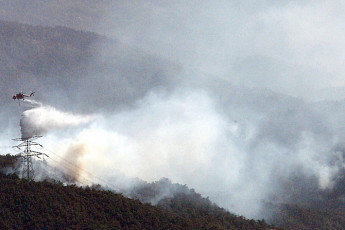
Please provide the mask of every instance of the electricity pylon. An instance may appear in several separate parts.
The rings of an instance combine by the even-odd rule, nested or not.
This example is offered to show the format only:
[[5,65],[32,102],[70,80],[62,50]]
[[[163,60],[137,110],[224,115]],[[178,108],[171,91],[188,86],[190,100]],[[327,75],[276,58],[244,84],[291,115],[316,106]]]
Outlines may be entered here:
[[40,159],[44,158],[45,156],[49,157],[48,156],[47,154],[32,150],[31,147],[36,146],[44,147],[42,145],[33,141],[35,140],[41,137],[42,136],[32,136],[34,137],[24,139],[20,138],[13,139],[13,140],[22,142],[18,146],[13,146],[21,150],[24,149],[23,151],[18,154],[17,155],[17,156],[22,158],[23,167],[22,174],[22,178],[27,178],[28,180],[32,180],[34,175],[34,171],[32,159],[34,157],[36,157]]

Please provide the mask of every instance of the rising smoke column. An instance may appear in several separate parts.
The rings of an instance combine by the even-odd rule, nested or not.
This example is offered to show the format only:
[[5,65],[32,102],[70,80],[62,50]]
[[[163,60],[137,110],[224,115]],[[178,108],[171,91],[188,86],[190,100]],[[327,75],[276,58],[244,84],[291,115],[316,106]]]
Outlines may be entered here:
[[[254,100],[268,104],[268,97],[261,95],[242,98],[243,90],[241,96],[236,98],[236,102],[221,106],[211,94],[201,90],[182,89],[172,93],[160,92],[153,92],[147,95],[133,107],[121,112],[115,112],[96,120],[69,140],[63,139],[62,143],[70,143],[69,148],[64,151],[66,159],[73,149],[73,157],[83,169],[109,181],[116,181],[117,179],[113,172],[118,171],[129,177],[142,179],[149,182],[156,181],[165,176],[176,183],[184,184],[209,197],[220,206],[238,214],[253,218],[264,218],[262,201],[289,202],[293,199],[311,199],[307,197],[313,191],[332,189],[334,178],[341,168],[342,161],[338,152],[332,151],[341,133],[329,127],[326,119],[309,105],[291,98],[271,102],[265,110],[262,106],[252,105]],[[79,179],[88,175],[75,176]],[[229,115],[223,112],[228,109]]]
[[[69,167],[64,171],[74,181],[88,184],[89,172],[112,184],[121,180],[121,186],[134,183],[118,177],[122,174],[132,178],[138,178],[151,182],[166,177],[177,183],[184,184],[209,197],[220,206],[238,214],[253,218],[264,218],[262,201],[288,202],[298,195],[295,191],[313,191],[331,189],[334,184],[334,178],[342,167],[338,152],[333,151],[334,146],[339,145],[341,130],[331,128],[327,119],[310,105],[291,98],[277,99],[260,91],[258,94],[241,89],[239,94],[234,88],[226,98],[232,98],[223,104],[209,91],[184,88],[173,92],[153,91],[137,102],[135,106],[122,111],[116,111],[96,117],[71,114],[59,111],[51,107],[42,106],[23,112],[21,123],[23,138],[50,132],[49,139],[54,145],[49,147],[62,157],[73,163],[77,167]],[[51,131],[67,127],[74,128],[74,132],[66,134]],[[60,162],[62,168],[66,162]],[[90,122],[86,127],[81,125]]]

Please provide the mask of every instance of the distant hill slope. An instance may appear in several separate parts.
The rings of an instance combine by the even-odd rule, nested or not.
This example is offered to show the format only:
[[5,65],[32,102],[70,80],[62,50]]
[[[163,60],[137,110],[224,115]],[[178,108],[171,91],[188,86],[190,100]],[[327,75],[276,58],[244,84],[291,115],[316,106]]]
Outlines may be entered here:
[[297,229],[302,230],[317,229],[324,230],[322,229],[333,230],[340,230],[344,229],[345,223],[345,203],[337,201],[336,203],[332,202],[324,202],[321,206],[317,207],[309,206],[301,206],[289,204],[283,204],[278,206],[273,220],[270,221],[279,226],[292,230]]
[[[321,194],[315,198],[304,204],[280,204],[268,205],[267,210],[271,210],[272,218],[268,222],[286,229],[297,229],[301,230],[316,229],[320,229],[340,230],[344,229],[345,223],[345,203],[342,198],[344,194],[344,185],[335,189],[330,193]],[[152,202],[157,204],[157,206],[167,211],[171,211],[180,215],[191,218],[199,215],[204,216],[203,221],[206,223],[211,222],[215,215],[218,220],[226,220],[224,224],[232,222],[235,215],[227,214],[225,210],[213,204],[207,199],[203,198],[193,190],[178,184],[172,184],[167,178],[162,180],[148,184],[143,184],[132,190],[130,196],[145,202]],[[157,197],[163,197],[162,199],[156,202]],[[205,215],[202,213],[210,213],[213,215]],[[344,177],[338,179],[344,181]],[[164,198],[161,194],[167,194]]]
[[[170,75],[178,71],[178,66],[172,63],[120,43],[115,40],[104,37],[94,33],[79,31],[60,26],[56,27],[32,26],[14,22],[0,21],[0,91],[0,101],[8,104],[13,94],[20,90],[29,91],[33,90],[37,92],[35,96],[46,102],[57,105],[61,104],[75,110],[93,111],[97,109],[107,109],[117,107],[132,102],[142,96],[153,87],[165,86],[174,78]],[[59,100],[55,100],[58,95]]]
[[99,26],[100,22],[103,18],[102,16],[108,11],[111,6],[115,5],[114,1],[106,0],[101,1],[87,0],[73,0],[69,1],[57,0],[44,1],[40,0],[31,0],[30,2],[21,0],[12,1],[0,0],[0,20],[15,21],[36,25],[55,26],[59,25],[62,26],[66,26],[77,29],[90,31],[91,30],[95,31]]
[[[0,172],[0,229],[7,229],[128,229],[277,229],[268,225],[263,221],[248,220],[229,213],[206,200],[196,193],[176,195],[161,201],[157,207],[142,203],[138,200],[125,198],[121,195],[108,191],[98,190],[99,186],[82,188],[73,185],[65,186],[61,182],[51,183],[47,181],[37,182],[20,179],[14,174],[6,175]],[[8,156],[0,156],[0,167],[11,167],[15,161],[14,157]]]

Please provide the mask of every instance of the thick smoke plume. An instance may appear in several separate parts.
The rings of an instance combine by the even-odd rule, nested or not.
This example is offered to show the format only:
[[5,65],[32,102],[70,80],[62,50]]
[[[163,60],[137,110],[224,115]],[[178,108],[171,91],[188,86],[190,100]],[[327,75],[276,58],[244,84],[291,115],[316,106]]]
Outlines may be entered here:
[[[46,135],[50,140],[46,145],[69,162],[60,161],[58,166],[74,180],[87,184],[94,180],[101,184],[130,188],[134,182],[125,178],[138,178],[151,182],[166,177],[175,182],[186,184],[231,211],[250,217],[265,217],[263,202],[303,202],[316,197],[310,197],[321,191],[331,191],[336,184],[336,178],[344,167],[343,155],[344,147],[342,131],[329,122],[333,119],[340,123],[334,110],[334,116],[325,116],[318,107],[299,100],[265,91],[257,90],[232,88],[231,93],[225,97],[235,100],[226,104],[213,96],[215,92],[185,88],[171,93],[163,91],[153,91],[141,100],[137,102],[135,106],[124,111],[105,114],[92,120],[88,126],[75,128],[72,132],[50,132]],[[49,119],[37,120],[34,127],[39,127],[39,132],[47,132],[53,129],[89,122],[91,118],[62,113],[52,108],[40,108],[47,113],[58,114],[66,120],[62,124],[60,119]],[[89,175],[95,175],[103,181],[96,179]],[[270,106],[263,108],[272,99]]]

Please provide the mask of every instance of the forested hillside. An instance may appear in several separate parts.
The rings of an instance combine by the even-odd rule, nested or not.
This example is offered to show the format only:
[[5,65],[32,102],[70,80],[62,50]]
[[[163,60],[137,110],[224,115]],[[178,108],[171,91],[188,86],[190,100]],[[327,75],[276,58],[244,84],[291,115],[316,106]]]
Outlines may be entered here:
[[[128,229],[177,229],[278,229],[278,227],[269,226],[265,221],[250,220],[230,213],[212,203],[184,185],[172,184],[167,178],[153,183],[143,183],[130,191],[122,191],[123,194],[133,198],[129,199],[121,195],[109,191],[105,191],[99,186],[81,188],[74,185],[67,186],[60,182],[51,179],[41,182],[29,182],[24,179],[19,179],[16,174],[6,175],[2,172],[16,172],[21,165],[16,158],[9,155],[1,155],[0,160],[1,173],[0,180],[0,190],[1,196],[0,205],[1,209],[0,222],[1,227],[13,228],[15,222],[18,229],[35,228],[40,229],[51,228],[55,229],[66,228]],[[283,204],[277,205],[270,204],[273,215],[269,221],[283,229],[342,229],[345,224],[345,204],[339,201],[330,200],[316,202],[304,205]],[[148,204],[155,202],[155,206]]]
[[[0,229],[7,229],[128,229],[276,229],[261,221],[248,220],[229,213],[205,200],[198,194],[180,195],[163,200],[156,207],[143,203],[136,199],[129,199],[119,194],[108,191],[100,190],[99,186],[82,188],[74,185],[67,186],[60,182],[36,182],[18,178],[16,174],[6,175],[0,172]],[[3,170],[11,166],[16,161],[14,157],[8,156],[0,156],[0,164]]]
[[[345,224],[345,203],[338,197],[344,195],[344,187],[339,187],[336,193],[318,194],[315,199],[311,199],[303,204],[299,203],[267,204],[266,210],[272,213],[272,217],[268,219],[268,222],[286,229],[301,229],[305,230],[310,229],[324,229],[341,230]],[[145,202],[152,202],[165,210],[174,212],[192,218],[196,215],[204,215],[201,213],[211,213],[222,219],[228,220],[230,216],[224,215],[226,211],[213,204],[207,199],[203,198],[198,194],[184,186],[177,184],[173,184],[167,179],[163,179],[157,182],[143,184],[132,190],[130,196],[137,198]],[[206,223],[211,220],[210,216],[205,216],[204,221]],[[166,197],[156,202],[157,197],[162,197],[164,193]],[[170,193],[167,195],[167,190]]]

